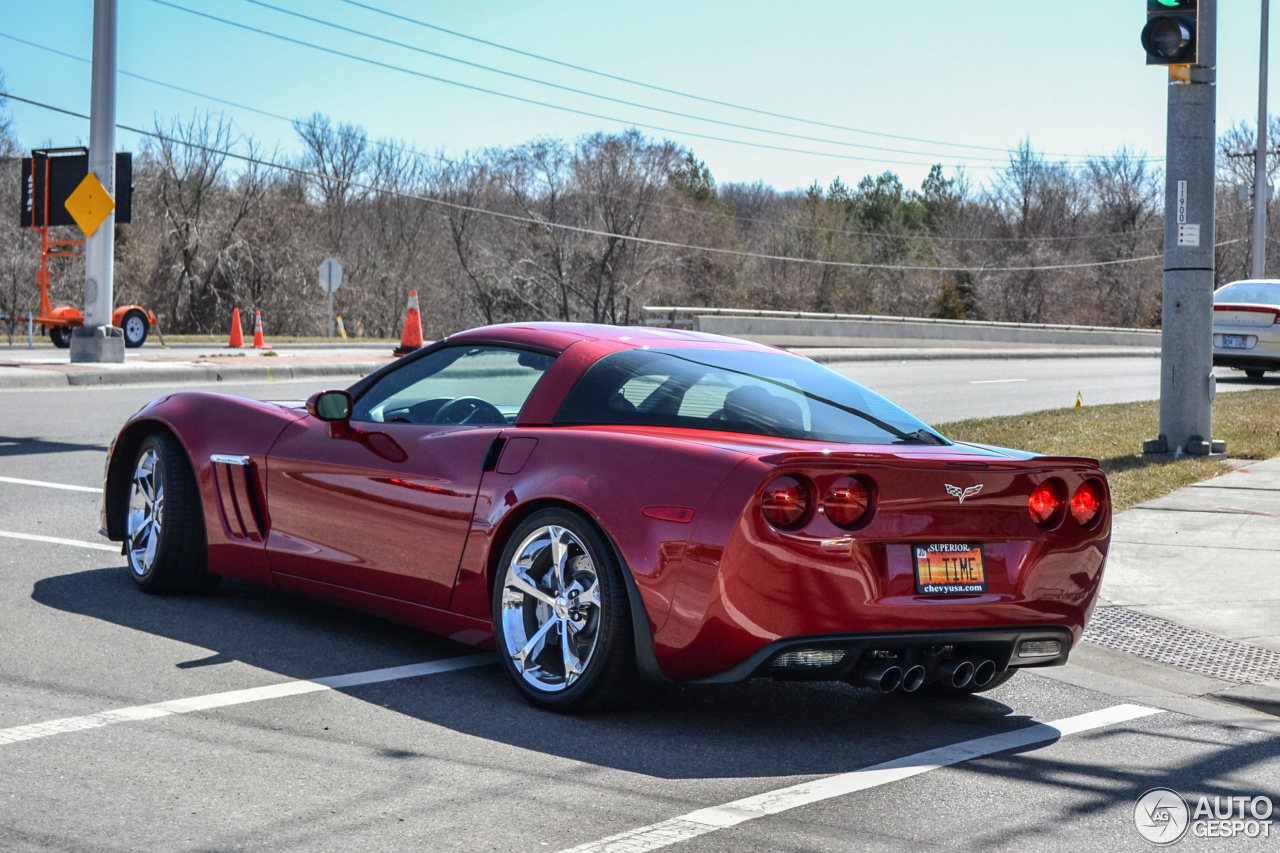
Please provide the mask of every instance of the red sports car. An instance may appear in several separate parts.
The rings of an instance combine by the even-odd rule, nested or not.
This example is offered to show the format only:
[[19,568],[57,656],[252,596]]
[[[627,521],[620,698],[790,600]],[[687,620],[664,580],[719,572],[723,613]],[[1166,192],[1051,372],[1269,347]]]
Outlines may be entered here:
[[1023,667],[1063,664],[1081,634],[1099,587],[1110,535],[1109,487],[1096,462],[952,442],[876,393],[800,355],[739,340],[675,330],[539,323],[493,326],[459,333],[393,363],[346,390],[326,391],[303,403],[266,403],[213,393],[183,392],[159,398],[130,419],[112,444],[104,488],[103,531],[122,544],[134,581],[147,592],[202,592],[227,574],[322,598],[494,650],[521,692],[538,706],[579,711],[625,703],[651,682],[731,682],[753,677],[844,680],[886,691],[962,693],[991,689]]

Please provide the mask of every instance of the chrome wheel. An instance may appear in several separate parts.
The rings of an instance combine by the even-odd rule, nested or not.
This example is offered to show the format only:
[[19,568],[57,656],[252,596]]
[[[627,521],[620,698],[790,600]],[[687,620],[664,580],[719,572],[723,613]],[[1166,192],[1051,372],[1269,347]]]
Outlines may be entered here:
[[535,529],[520,542],[505,570],[500,601],[500,615],[505,652],[524,681],[542,693],[560,692],[574,684],[584,673],[596,649],[601,619],[601,600],[596,566],[584,544],[573,532],[563,526],[549,525]]
[[159,455],[154,448],[149,448],[140,455],[132,478],[127,519],[127,550],[130,567],[137,576],[145,576],[152,568],[156,559],[164,518],[164,472]]

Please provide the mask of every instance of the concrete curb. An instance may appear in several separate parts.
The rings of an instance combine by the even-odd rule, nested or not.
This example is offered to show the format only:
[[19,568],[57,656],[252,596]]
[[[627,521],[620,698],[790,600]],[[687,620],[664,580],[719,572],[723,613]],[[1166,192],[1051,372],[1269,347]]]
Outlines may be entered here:
[[794,347],[791,351],[823,364],[854,362],[888,362],[911,361],[1060,359],[1077,358],[1147,358],[1160,356],[1160,350],[1155,348],[1039,349],[1032,350],[946,349],[883,350],[832,352],[810,352]]
[[0,371],[0,389],[84,387],[192,383],[285,381],[310,378],[364,376],[391,362],[379,361],[287,365],[184,365],[67,371],[24,368]]

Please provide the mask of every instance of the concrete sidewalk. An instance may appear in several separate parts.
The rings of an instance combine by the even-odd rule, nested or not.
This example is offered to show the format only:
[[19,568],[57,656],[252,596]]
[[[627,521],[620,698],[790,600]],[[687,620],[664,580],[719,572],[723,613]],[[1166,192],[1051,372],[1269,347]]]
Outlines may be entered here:
[[1106,676],[1123,678],[1186,695],[1240,704],[1280,717],[1280,458],[1249,464],[1232,473],[1185,488],[1116,515],[1100,599],[1085,639],[1071,659],[1073,664]]
[[216,344],[176,344],[166,348],[147,346],[127,352],[124,364],[70,364],[67,351],[50,347],[0,349],[0,389],[210,382],[276,381],[334,376],[363,376],[380,368],[393,360],[394,343],[321,345],[307,344],[281,344],[270,350],[231,350]]

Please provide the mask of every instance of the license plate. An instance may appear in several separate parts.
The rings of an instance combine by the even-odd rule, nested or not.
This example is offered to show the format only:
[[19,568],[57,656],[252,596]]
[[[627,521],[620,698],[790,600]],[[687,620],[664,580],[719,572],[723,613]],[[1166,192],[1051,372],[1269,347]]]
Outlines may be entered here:
[[1247,348],[1246,340],[1245,336],[1237,335],[1224,335],[1222,346],[1225,348]]
[[987,590],[982,545],[963,543],[933,543],[912,545],[915,561],[916,592],[920,594],[963,594],[982,593]]

